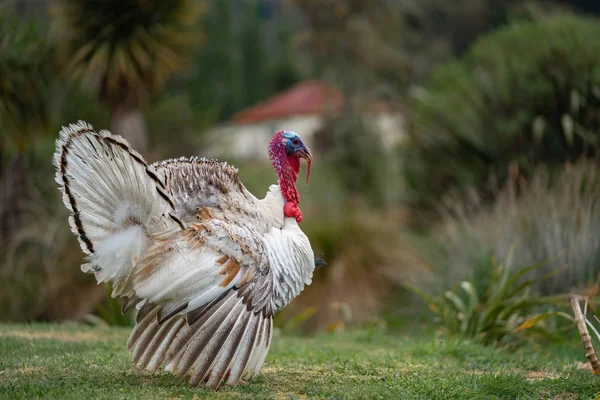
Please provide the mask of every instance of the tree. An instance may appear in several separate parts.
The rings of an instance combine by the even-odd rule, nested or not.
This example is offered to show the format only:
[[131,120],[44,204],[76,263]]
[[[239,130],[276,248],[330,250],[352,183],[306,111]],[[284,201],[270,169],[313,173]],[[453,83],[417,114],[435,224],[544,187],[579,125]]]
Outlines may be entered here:
[[200,42],[201,38],[196,29],[196,21],[204,8],[201,2],[190,0],[116,0],[94,1],[60,0],[53,11],[58,30],[64,43],[63,56],[66,61],[65,72],[72,78],[90,87],[111,110],[111,132],[124,136],[134,148],[143,154],[147,152],[148,144],[147,131],[141,110],[148,100],[150,95],[160,90],[173,73],[182,69],[189,63],[189,49]]
[[190,101],[200,123],[206,126],[218,121],[228,120],[235,112],[256,103],[295,84],[301,77],[296,67],[297,61],[292,54],[293,25],[284,13],[283,2],[269,2],[262,0],[246,0],[233,8],[231,0],[212,0],[203,18],[202,25],[208,42],[196,53],[194,70],[190,73],[189,86]]
[[557,165],[585,156],[597,156],[600,140],[600,45],[594,38],[600,36],[600,27],[597,20],[566,15],[560,15],[538,20],[516,22],[479,39],[460,60],[437,67],[428,85],[414,100],[412,106],[415,124],[414,141],[406,160],[406,176],[418,201],[423,205],[433,205],[452,188],[465,189],[473,186],[482,190],[493,175],[502,182],[507,177],[510,165],[517,164],[521,172],[529,174],[537,163]]
[[12,15],[4,13],[0,15],[0,234],[1,242],[6,242],[12,231],[18,224],[20,213],[20,205],[26,193],[27,173],[27,166],[25,153],[35,136],[47,131],[49,120],[49,85],[52,68],[51,51],[51,44],[47,39],[46,27],[39,21],[18,19]]
[[311,59],[315,69],[314,74],[328,81],[342,91],[345,99],[365,98],[387,96],[401,92],[406,88],[410,71],[409,58],[399,45],[399,37],[403,30],[401,17],[396,4],[391,4],[385,0],[376,0],[368,2],[356,0],[322,0],[318,1],[294,0],[294,3],[302,13],[308,25],[299,38],[300,50]]

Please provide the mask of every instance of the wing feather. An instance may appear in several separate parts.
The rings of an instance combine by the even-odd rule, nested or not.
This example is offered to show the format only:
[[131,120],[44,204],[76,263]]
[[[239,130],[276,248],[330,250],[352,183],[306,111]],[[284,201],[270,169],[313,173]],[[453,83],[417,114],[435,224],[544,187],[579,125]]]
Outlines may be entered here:
[[211,379],[206,383],[210,386],[219,386],[227,374],[230,374],[232,365],[236,359],[236,355],[242,350],[243,344],[243,338],[246,333],[247,335],[247,328],[253,313],[245,312],[241,312],[239,317],[227,341],[219,353],[218,358],[213,369]]
[[173,302],[164,304],[160,309],[157,316],[157,322],[160,324],[165,321],[178,314],[187,308],[189,303],[187,300],[182,302]]
[[[200,317],[190,324],[186,322],[185,315],[178,315],[161,324],[157,321],[158,308],[154,308],[146,314],[132,334],[138,338],[131,339],[132,358],[137,367],[153,372],[166,363],[166,369],[175,373],[181,377],[189,376],[189,383],[193,386],[203,385],[216,388],[224,382],[230,385],[238,384],[244,373],[249,377],[255,376],[262,366],[270,345],[272,321],[272,307],[267,312],[249,307],[252,303],[252,297],[257,295],[257,288],[266,287],[264,283],[257,284],[254,280],[250,285],[255,289],[248,291],[230,289],[227,294],[203,307]],[[259,277],[255,279],[262,281],[271,277]],[[144,332],[138,333],[141,328]]]
[[249,321],[239,343],[238,349],[230,365],[230,372],[226,383],[230,385],[235,384],[240,380],[249,362],[257,334],[259,323],[262,318],[253,313],[249,313]]
[[[209,365],[212,362],[216,353],[226,338],[226,335],[230,330],[234,321],[231,321],[231,313],[235,308],[239,301],[235,296],[229,296],[224,299],[223,304],[212,313],[210,313],[206,323],[202,324],[202,328],[197,330],[193,340],[188,349],[185,350],[181,359],[178,363],[175,369],[181,376],[185,376],[196,361],[204,363],[207,369]],[[206,349],[206,357],[199,358],[200,353]],[[202,365],[196,367],[197,371]]]
[[165,361],[168,352],[173,342],[179,333],[183,328],[187,326],[183,318],[173,318],[174,326],[170,330],[165,338],[160,344],[158,348],[146,366],[145,369],[152,373],[155,373]]

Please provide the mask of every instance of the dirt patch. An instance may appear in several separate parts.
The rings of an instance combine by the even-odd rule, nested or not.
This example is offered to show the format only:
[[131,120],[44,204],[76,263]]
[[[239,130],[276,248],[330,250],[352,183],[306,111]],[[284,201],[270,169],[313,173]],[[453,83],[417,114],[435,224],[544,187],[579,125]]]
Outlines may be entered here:
[[574,365],[577,369],[592,370],[591,364],[588,362],[582,362],[578,361],[574,363]]
[[293,392],[285,393],[280,392],[274,394],[274,399],[279,400],[300,400],[307,399],[307,396],[303,394],[298,394]]
[[469,373],[476,376],[491,375],[496,375],[508,373],[516,373],[520,374],[524,376],[526,380],[531,381],[537,381],[547,379],[557,379],[561,377],[561,374],[554,371],[526,371],[518,369],[514,369],[509,371],[504,371],[498,372],[475,370],[469,370]]
[[25,367],[19,368],[15,371],[21,374],[27,375],[31,374],[45,371],[47,369],[44,367],[34,367],[28,366],[30,367]]
[[[440,368],[439,363],[435,363],[428,365],[423,364],[403,363],[398,363],[393,370],[397,373],[405,375],[417,373],[425,372],[432,368],[436,369]],[[377,372],[384,373],[388,372],[393,369],[380,368],[376,368]]]
[[39,373],[45,372],[46,368],[42,366],[35,367],[31,366],[25,366],[27,367],[16,368],[12,368],[0,370],[0,377],[7,375],[9,376],[22,375],[33,375]]
[[313,374],[320,374],[326,371],[331,371],[331,366],[315,365],[306,366],[308,365],[303,365],[299,368],[298,367],[284,366],[266,366],[261,369],[262,372],[271,373],[280,373],[282,370],[296,372],[296,373]]
[[56,340],[66,342],[78,342],[101,341],[108,341],[117,339],[121,336],[111,335],[102,335],[97,333],[87,332],[68,333],[66,332],[32,332],[17,330],[13,331],[8,331],[0,332],[0,338],[4,337],[34,340]]
[[543,390],[538,393],[539,398],[555,400],[577,400],[581,398],[577,395],[573,393],[569,392],[565,392],[557,395],[555,394],[553,395],[548,392],[544,390]]
[[537,381],[547,379],[556,379],[560,378],[561,375],[555,372],[547,371],[529,371],[525,373],[525,378],[529,381]]

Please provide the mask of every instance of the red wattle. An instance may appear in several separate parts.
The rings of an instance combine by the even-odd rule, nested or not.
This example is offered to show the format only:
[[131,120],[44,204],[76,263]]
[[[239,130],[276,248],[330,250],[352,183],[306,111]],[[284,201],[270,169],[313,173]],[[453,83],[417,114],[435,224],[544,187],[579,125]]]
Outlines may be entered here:
[[299,224],[302,220],[302,213],[298,205],[290,201],[287,201],[284,206],[284,216],[286,217],[290,217],[295,218]]
[[288,155],[287,157],[290,167],[291,171],[293,175],[293,179],[294,183],[296,182],[300,169],[300,158],[294,155]]
[[279,183],[282,196],[286,201],[284,208],[284,216],[296,218],[297,222],[302,221],[302,214],[299,207],[300,197],[296,187],[296,181],[300,168],[300,161],[298,157],[294,155],[287,155],[284,140],[282,137],[283,131],[277,133],[271,141],[269,148],[269,157],[278,176]]

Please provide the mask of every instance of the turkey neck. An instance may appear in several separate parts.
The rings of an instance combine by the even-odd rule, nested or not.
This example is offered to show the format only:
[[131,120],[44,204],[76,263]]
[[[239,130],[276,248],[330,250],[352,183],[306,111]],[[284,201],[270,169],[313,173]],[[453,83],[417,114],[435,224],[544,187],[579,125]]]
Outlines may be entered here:
[[300,201],[300,197],[296,187],[296,182],[300,167],[300,162],[299,158],[293,155],[287,155],[284,147],[279,138],[279,144],[270,148],[270,158],[273,166],[277,174],[282,197],[287,201],[292,203],[298,205]]

